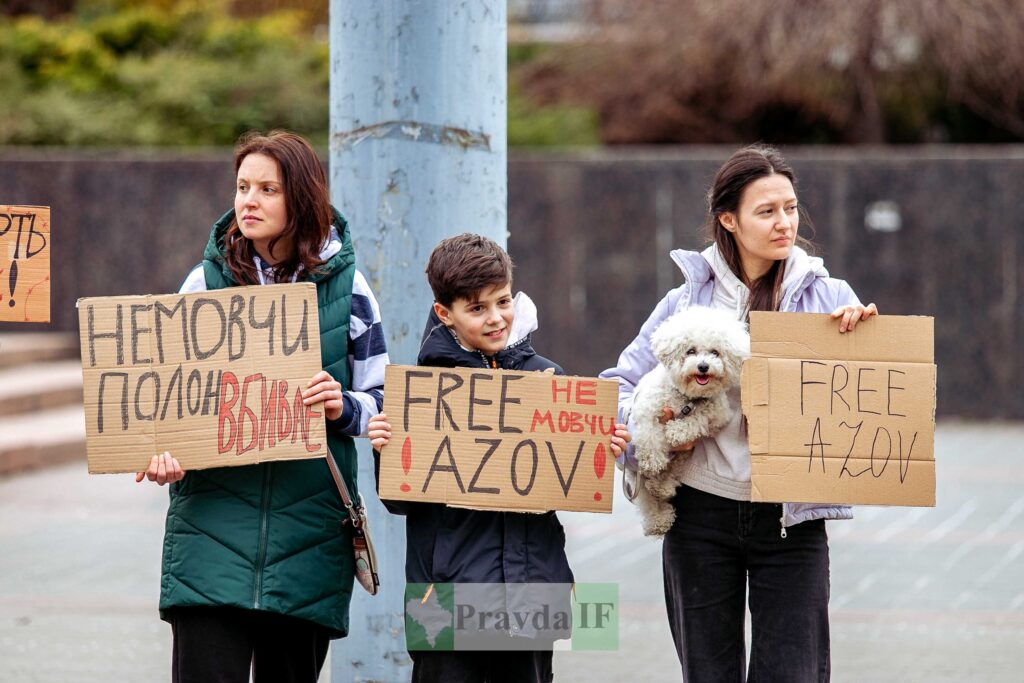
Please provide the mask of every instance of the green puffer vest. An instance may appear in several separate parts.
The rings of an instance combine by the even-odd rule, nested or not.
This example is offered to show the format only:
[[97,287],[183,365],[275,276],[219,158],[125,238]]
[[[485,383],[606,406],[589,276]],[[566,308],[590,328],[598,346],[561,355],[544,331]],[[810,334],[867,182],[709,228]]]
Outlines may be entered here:
[[[171,485],[163,552],[160,610],[190,606],[228,606],[269,611],[313,621],[329,629],[335,638],[347,635],[354,569],[351,533],[339,495],[326,464],[319,459],[189,471],[182,481]],[[323,367],[346,388],[352,385],[347,353],[355,256],[345,219],[334,210],[334,224],[342,241],[342,249],[309,279],[317,285],[318,306]],[[207,288],[213,290],[235,285],[223,259],[223,237],[235,213],[231,210],[216,222],[204,253],[203,265]],[[328,422],[328,444],[351,491],[356,495],[357,460],[353,441]]]

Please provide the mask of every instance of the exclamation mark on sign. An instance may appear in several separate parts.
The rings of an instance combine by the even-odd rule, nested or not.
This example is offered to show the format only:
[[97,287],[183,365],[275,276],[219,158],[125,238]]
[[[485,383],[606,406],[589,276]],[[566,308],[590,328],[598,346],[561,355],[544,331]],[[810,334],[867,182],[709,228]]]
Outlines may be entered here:
[[9,307],[15,307],[14,292],[16,287],[18,270],[17,260],[12,262],[9,274],[9,289],[11,295],[8,304]]
[[[401,456],[401,464],[405,475],[408,476],[411,465],[411,442],[409,437],[406,438],[403,444]],[[410,491],[412,487],[407,483],[403,482],[400,486],[401,491],[406,493]]]
[[[606,460],[605,447],[603,443],[599,443],[596,448],[594,456],[593,465],[595,473],[598,479],[602,479],[605,472]],[[602,494],[599,492],[595,492],[594,497],[594,501],[602,501]]]

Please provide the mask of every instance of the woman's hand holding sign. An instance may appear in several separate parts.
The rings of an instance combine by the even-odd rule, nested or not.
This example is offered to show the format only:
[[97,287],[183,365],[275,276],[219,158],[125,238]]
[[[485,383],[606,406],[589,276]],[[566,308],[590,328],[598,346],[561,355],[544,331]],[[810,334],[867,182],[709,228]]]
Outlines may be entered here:
[[306,389],[302,393],[304,405],[308,406],[323,402],[326,420],[334,421],[341,417],[343,410],[343,388],[327,371],[319,371],[309,382]]
[[832,319],[840,319],[840,333],[844,333],[848,331],[853,331],[859,321],[866,320],[871,317],[878,314],[877,308],[874,303],[870,303],[866,307],[861,304],[841,306],[831,313]]
[[146,479],[150,481],[154,481],[162,486],[167,483],[174,483],[183,479],[186,473],[181,467],[178,461],[167,451],[159,455],[154,455],[151,460],[149,468],[143,472],[138,472],[136,476],[136,482],[139,483]]
[[615,425],[615,430],[611,437],[611,448],[612,452],[616,458],[622,455],[627,445],[631,440],[631,436],[626,425],[619,423]]

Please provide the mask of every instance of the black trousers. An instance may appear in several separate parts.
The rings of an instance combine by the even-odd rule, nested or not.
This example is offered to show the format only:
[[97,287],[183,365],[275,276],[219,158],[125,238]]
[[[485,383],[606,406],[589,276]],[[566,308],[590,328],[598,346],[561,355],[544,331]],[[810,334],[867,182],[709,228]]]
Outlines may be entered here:
[[[830,680],[830,652],[828,610],[829,588],[829,561],[824,520],[809,521],[786,529],[786,538],[782,538],[781,505],[733,501],[682,485],[675,496],[676,521],[663,540],[663,566],[666,604],[672,634],[682,668],[683,678],[686,682],[816,683]],[[752,626],[749,670],[745,665],[744,621],[747,585]]]
[[248,683],[251,670],[253,683],[316,683],[327,654],[330,638],[326,629],[312,622],[273,613],[227,607],[191,607],[168,610],[167,617],[173,631],[172,683]]
[[549,683],[553,680],[552,651],[456,651],[448,652],[426,651],[410,651],[414,663],[411,683]]

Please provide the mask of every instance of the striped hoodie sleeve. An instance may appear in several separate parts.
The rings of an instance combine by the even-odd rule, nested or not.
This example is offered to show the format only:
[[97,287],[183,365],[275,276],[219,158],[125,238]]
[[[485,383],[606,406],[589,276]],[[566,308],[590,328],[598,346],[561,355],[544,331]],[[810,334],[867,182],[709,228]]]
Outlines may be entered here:
[[351,306],[349,341],[349,363],[351,368],[352,384],[343,394],[343,415],[333,424],[344,434],[351,436],[366,436],[369,419],[381,411],[383,403],[383,391],[385,367],[389,362],[378,304],[363,274],[357,270],[354,277]]

